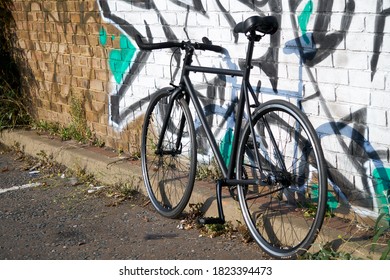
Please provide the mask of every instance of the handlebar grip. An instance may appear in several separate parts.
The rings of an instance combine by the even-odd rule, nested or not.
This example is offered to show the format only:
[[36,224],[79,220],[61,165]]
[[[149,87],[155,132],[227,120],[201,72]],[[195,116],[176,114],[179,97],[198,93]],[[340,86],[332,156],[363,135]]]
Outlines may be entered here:
[[154,43],[144,43],[142,40],[141,36],[138,34],[135,36],[135,40],[138,46],[141,50],[151,50],[168,48],[177,47],[181,47],[182,45],[181,43],[173,42]]
[[205,44],[201,43],[195,43],[194,45],[195,49],[203,50],[207,51],[211,51],[219,53],[222,53],[224,49],[220,46],[216,45]]

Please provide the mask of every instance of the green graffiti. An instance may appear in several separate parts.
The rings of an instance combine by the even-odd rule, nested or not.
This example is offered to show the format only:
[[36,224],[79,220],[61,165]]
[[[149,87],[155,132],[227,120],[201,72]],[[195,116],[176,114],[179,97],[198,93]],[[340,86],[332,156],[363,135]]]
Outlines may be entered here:
[[306,34],[307,30],[307,26],[312,12],[313,12],[313,4],[312,0],[309,0],[309,1],[304,8],[302,12],[298,17],[298,20],[299,26],[302,32],[302,36],[304,40],[307,44],[310,43],[310,39],[309,38]]
[[220,144],[220,151],[223,158],[227,166],[229,165],[231,156],[231,150],[233,139],[233,130],[230,128],[228,128],[228,129]]
[[[330,211],[332,211],[332,212],[339,207],[339,202],[336,197],[332,192],[328,191],[327,194],[327,205]],[[317,201],[318,197],[318,185],[313,185],[312,188],[312,195],[313,201]]]
[[[125,35],[121,34],[119,39],[120,41],[120,49],[115,49],[109,52],[109,66],[112,73],[115,79],[118,84],[122,82],[123,76],[126,71],[130,65],[133,57],[136,51],[136,49],[129,39]],[[107,40],[107,33],[105,29],[101,28],[99,32],[99,40],[102,46],[106,46]],[[112,41],[116,40],[113,34],[111,37]]]
[[99,40],[101,45],[105,46],[107,42],[107,35],[106,30],[102,27],[99,32]]
[[339,204],[339,203],[335,195],[332,193],[328,191],[327,196],[327,204],[330,210],[332,211],[338,208]]
[[134,55],[136,51],[136,49],[125,35],[121,34],[120,37],[120,50],[112,50],[109,55],[109,65],[112,72],[117,83],[121,83],[124,74],[126,70],[129,66]]
[[390,180],[389,181],[390,175],[390,169],[388,168],[378,168],[373,171],[373,177],[375,182],[376,182],[375,186],[375,190],[376,198],[379,209],[379,213],[383,213],[390,214]]

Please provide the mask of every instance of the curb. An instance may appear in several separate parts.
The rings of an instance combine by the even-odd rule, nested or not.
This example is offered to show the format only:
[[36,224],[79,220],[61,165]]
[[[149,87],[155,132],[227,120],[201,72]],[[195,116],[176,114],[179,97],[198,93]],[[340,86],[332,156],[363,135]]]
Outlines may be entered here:
[[[93,174],[96,179],[103,184],[111,185],[128,182],[133,182],[139,192],[147,196],[146,190],[143,185],[143,181],[141,167],[139,161],[129,161],[127,158],[121,157],[116,153],[103,148],[82,145],[74,141],[63,141],[44,135],[39,135],[36,131],[26,130],[4,130],[0,135],[0,142],[9,147],[19,145],[21,150],[27,154],[35,157],[42,153],[51,156],[54,161],[74,170],[81,169],[85,170],[89,174]],[[339,236],[352,236],[348,228],[344,226],[337,227],[325,223],[315,243],[310,251],[315,252],[319,251],[327,244],[332,244],[346,252],[350,252],[357,257],[379,259],[380,252],[370,253],[368,243],[356,242],[351,242],[343,243]],[[196,181],[190,201],[190,203],[203,203],[203,211],[210,217],[218,216],[214,182],[210,183],[202,181]],[[239,207],[238,202],[234,201],[226,190],[223,194],[223,208],[226,221],[230,221],[234,224],[238,222],[244,223]]]

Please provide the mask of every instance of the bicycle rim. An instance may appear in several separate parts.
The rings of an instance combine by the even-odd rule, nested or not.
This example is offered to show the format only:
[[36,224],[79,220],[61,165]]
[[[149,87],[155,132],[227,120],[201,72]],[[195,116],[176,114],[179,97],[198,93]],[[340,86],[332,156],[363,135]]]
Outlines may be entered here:
[[[237,175],[241,177],[244,173],[250,179],[257,179],[258,183],[254,185],[239,186],[238,191],[239,199],[244,219],[254,239],[265,252],[274,258],[293,258],[306,252],[315,240],[323,222],[326,206],[327,178],[323,154],[315,131],[307,118],[299,109],[287,102],[280,100],[276,100],[265,103],[253,115],[255,142],[248,123],[245,129],[240,142],[237,169]],[[260,160],[260,167],[257,163],[255,154],[257,150]]]
[[[167,129],[163,137],[161,149],[157,151],[158,142],[165,118],[168,110],[168,106],[171,95],[170,90],[163,90],[152,99],[145,116],[142,134],[141,155],[143,176],[148,194],[153,205],[161,215],[171,218],[175,218],[180,215],[186,206],[190,198],[194,184],[196,168],[196,143],[193,121],[187,103],[181,98],[175,99],[172,111],[169,117]],[[182,120],[184,121],[183,132],[180,143],[178,143],[178,131]]]

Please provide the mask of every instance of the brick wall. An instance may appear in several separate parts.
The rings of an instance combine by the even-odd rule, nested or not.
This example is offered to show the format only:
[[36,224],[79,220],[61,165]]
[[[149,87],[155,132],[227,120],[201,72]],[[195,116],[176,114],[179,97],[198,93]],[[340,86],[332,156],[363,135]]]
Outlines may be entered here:
[[110,76],[107,60],[108,49],[116,47],[115,42],[103,49],[99,41],[100,28],[104,27],[114,35],[119,35],[119,31],[113,27],[102,22],[98,6],[96,1],[24,1],[14,0],[14,17],[17,23],[19,42],[20,47],[24,49],[31,68],[35,74],[35,78],[38,85],[38,90],[34,104],[37,108],[37,118],[66,125],[71,121],[71,99],[76,98],[84,102],[86,117],[90,128],[108,145],[120,149],[129,149],[128,139],[113,129],[109,124],[107,84]]
[[[203,54],[197,57],[197,64],[238,68],[240,58],[244,58],[245,38],[231,32],[234,24],[254,14],[273,14],[279,19],[281,30],[274,35],[265,37],[256,48],[256,62],[252,82],[255,87],[261,78],[262,100],[273,98],[288,98],[293,102],[302,99],[303,109],[309,116],[320,136],[330,169],[330,184],[343,195],[337,197],[337,208],[346,205],[365,216],[375,217],[379,209],[389,212],[389,198],[390,94],[390,2],[385,0],[370,1],[354,0],[322,1],[318,0],[288,1],[284,0],[254,1],[222,0],[182,1],[176,0],[154,1],[66,1],[38,1],[14,0],[20,47],[24,48],[40,87],[36,103],[40,119],[68,123],[70,118],[70,101],[73,95],[84,99],[88,126],[111,147],[129,149],[138,146],[140,119],[147,106],[145,98],[168,84],[170,77],[170,51],[147,53],[138,50],[133,37],[137,33],[157,41],[190,39],[199,41],[206,35],[216,44],[221,44],[230,52],[227,60],[213,54]],[[232,104],[240,81],[233,78],[221,81],[212,76],[194,76],[197,88],[205,97],[205,105],[213,104],[226,111]],[[217,135],[221,140],[233,123],[230,117],[224,130]],[[222,117],[215,114],[212,121],[217,124]],[[206,147],[202,148],[206,156],[212,154]],[[304,47],[300,52],[298,46]]]

